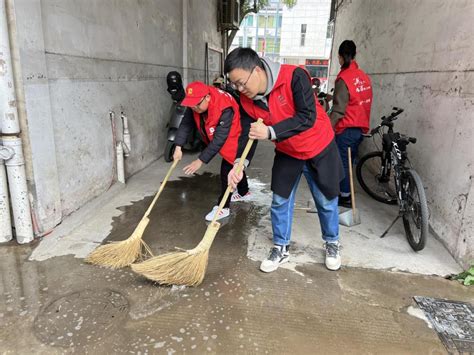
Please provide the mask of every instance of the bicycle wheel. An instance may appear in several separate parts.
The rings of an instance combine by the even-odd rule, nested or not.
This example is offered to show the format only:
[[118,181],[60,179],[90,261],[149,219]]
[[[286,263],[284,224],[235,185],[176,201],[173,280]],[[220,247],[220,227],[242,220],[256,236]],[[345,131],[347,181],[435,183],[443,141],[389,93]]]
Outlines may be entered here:
[[403,194],[406,204],[405,212],[403,216],[403,221],[406,235],[410,245],[414,251],[421,251],[425,246],[428,233],[428,208],[425,193],[421,179],[415,170],[409,170],[405,172],[402,184]]
[[377,201],[388,204],[397,204],[396,190],[394,180],[392,176],[382,176],[383,169],[382,162],[383,153],[378,151],[376,152],[372,152],[365,155],[360,159],[356,167],[356,173],[359,183],[364,190],[368,194]]

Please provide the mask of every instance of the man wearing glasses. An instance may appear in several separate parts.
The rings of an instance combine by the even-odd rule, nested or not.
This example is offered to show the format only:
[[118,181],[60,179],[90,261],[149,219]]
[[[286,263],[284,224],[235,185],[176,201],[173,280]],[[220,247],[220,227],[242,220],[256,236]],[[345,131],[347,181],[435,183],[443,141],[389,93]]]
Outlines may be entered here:
[[[185,174],[192,175],[201,167],[203,163],[207,164],[218,153],[223,157],[220,170],[221,178],[221,192],[216,205],[204,218],[211,222],[228,185],[227,177],[237,157],[241,155],[239,148],[239,140],[242,131],[238,104],[228,93],[216,88],[197,81],[188,85],[186,89],[186,96],[180,105],[189,107],[191,111],[186,113],[177,132],[175,140],[176,146],[173,158],[179,161],[182,157],[182,148],[191,130],[196,126],[206,146],[197,159],[183,168]],[[217,219],[226,218],[230,213],[229,206],[231,201],[244,201],[249,199],[250,195],[246,175],[242,179],[237,186],[237,190],[226,202]],[[244,145],[241,141],[240,147],[243,151]]]
[[[319,103],[316,102],[309,75],[305,70],[296,66],[276,63],[258,56],[256,52],[249,48],[236,48],[226,57],[224,69],[228,76],[234,89],[240,92],[241,115],[248,115],[255,120],[259,118],[263,118],[263,124],[252,123],[248,136],[253,139],[271,139],[276,145],[271,187],[273,192],[271,211],[273,234],[273,245],[267,258],[261,262],[260,269],[265,272],[275,271],[279,265],[289,260],[289,249],[295,196],[300,177],[304,174],[309,186],[317,208],[326,252],[325,264],[329,270],[338,270],[341,265],[339,238],[338,207],[339,183],[344,174],[332,127],[328,117]],[[229,183],[235,188],[243,175],[237,175],[233,168],[228,175]]]

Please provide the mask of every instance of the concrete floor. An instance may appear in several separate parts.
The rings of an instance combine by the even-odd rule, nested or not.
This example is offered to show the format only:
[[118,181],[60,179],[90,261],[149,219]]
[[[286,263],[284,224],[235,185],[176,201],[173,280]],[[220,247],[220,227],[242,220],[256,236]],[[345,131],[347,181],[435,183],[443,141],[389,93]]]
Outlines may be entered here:
[[[249,173],[254,200],[233,204],[231,217],[223,224],[211,249],[207,274],[203,284],[196,288],[162,287],[139,277],[128,268],[115,271],[84,264],[82,258],[103,241],[122,240],[128,237],[141,217],[169,166],[161,160],[130,179],[126,186],[115,185],[110,191],[67,218],[53,233],[33,245],[21,246],[11,243],[0,247],[0,354],[119,353],[217,353],[222,354],[247,353],[277,354],[352,353],[435,354],[447,352],[411,297],[416,295],[474,302],[473,290],[440,276],[459,272],[460,268],[437,240],[431,237],[425,250],[413,253],[404,237],[402,223],[397,224],[385,239],[378,238],[397,213],[396,208],[380,204],[358,193],[363,224],[353,228],[341,227],[344,267],[338,272],[327,271],[322,263],[323,254],[317,216],[300,209],[295,212],[291,263],[269,275],[258,271],[259,262],[271,244],[271,228],[269,220],[269,181],[273,154],[271,145],[261,143]],[[206,228],[203,218],[213,205],[218,194],[218,158],[198,175],[187,178],[177,171],[155,206],[144,238],[156,255],[177,247],[192,248],[202,239]],[[297,198],[297,207],[307,207],[308,186],[302,180]],[[184,161],[191,161],[195,156],[187,155]]]

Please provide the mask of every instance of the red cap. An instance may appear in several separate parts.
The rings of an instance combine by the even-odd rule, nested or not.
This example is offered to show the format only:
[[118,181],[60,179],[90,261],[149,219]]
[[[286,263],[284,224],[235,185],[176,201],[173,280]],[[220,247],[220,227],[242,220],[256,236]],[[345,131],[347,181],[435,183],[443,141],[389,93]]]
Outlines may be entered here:
[[204,97],[210,93],[209,87],[205,84],[201,82],[197,81],[189,84],[186,88],[186,95],[184,99],[181,103],[182,106],[193,107],[199,104]]

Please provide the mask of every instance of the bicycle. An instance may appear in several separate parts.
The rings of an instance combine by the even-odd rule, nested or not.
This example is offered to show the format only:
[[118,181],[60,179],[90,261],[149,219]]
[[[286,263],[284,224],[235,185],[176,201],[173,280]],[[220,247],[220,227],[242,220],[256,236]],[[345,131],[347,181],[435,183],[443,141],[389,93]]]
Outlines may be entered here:
[[402,217],[406,236],[410,245],[414,251],[420,251],[425,247],[428,231],[428,210],[425,193],[421,179],[416,171],[412,168],[408,158],[407,145],[416,143],[416,138],[407,136],[394,131],[394,122],[404,110],[395,106],[391,115],[381,117],[382,123],[363,136],[368,137],[373,137],[377,135],[382,138],[382,149],[368,153],[362,157],[357,164],[356,169],[357,178],[361,186],[371,197],[380,202],[399,205],[399,214],[386,231],[382,234],[381,239],[385,236],[398,219]]

